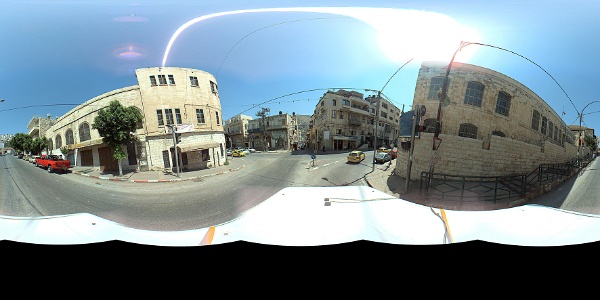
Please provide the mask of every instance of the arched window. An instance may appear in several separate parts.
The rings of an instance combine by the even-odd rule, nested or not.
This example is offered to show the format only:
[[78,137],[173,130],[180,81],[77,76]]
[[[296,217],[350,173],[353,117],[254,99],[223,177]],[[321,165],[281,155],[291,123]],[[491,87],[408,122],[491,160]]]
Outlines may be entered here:
[[73,131],[70,129],[68,129],[65,134],[66,144],[67,145],[69,145],[74,144],[74,140]]
[[474,125],[469,123],[462,123],[464,124],[460,124],[459,132],[458,135],[462,137],[466,137],[476,139],[477,137],[477,132],[478,128]]
[[502,131],[492,131],[492,135],[503,137],[507,137],[506,136]]
[[52,139],[48,139],[47,144],[48,151],[52,151],[54,149],[53,146],[54,146],[53,143]]
[[484,89],[484,85],[478,82],[472,81],[468,82],[464,100],[464,104],[467,104],[475,106],[481,107]]
[[88,123],[87,122],[83,122],[85,123],[80,124],[79,129],[79,134],[80,142],[81,142],[92,139],[91,138],[90,131],[90,127]]
[[495,112],[505,116],[509,116],[509,113],[511,101],[511,95],[505,92],[499,90],[497,100]]
[[60,135],[61,134],[57,134],[55,138],[55,147],[56,149],[60,149],[62,146],[62,139]]

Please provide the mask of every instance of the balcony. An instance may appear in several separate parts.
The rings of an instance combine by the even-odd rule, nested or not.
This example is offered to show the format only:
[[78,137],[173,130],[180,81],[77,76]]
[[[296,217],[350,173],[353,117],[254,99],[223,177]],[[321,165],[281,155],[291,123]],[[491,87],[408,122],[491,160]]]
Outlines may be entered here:
[[356,126],[360,126],[362,123],[361,119],[359,118],[355,118],[349,117],[348,120],[348,125]]
[[340,109],[340,111],[343,111],[355,113],[361,115],[367,116],[371,114],[370,113],[368,107],[363,107],[354,105],[352,106],[343,105]]

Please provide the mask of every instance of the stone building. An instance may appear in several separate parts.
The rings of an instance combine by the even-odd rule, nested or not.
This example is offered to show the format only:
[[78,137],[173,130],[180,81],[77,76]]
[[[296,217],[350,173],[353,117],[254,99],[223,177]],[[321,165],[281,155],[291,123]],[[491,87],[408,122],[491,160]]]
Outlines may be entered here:
[[[144,117],[135,133],[138,141],[125,147],[128,157],[122,160],[123,170],[157,170],[172,169],[179,164],[181,170],[207,168],[224,164],[226,158],[221,106],[215,77],[205,71],[187,68],[169,67],[137,68],[136,73],[138,85],[126,87],[108,92],[93,98],[76,107],[57,119],[44,135],[50,140],[49,151],[54,154],[61,154],[60,147],[68,146],[68,158],[73,165],[96,167],[103,171],[118,171],[117,161],[112,158],[112,150],[102,142],[102,138],[92,125],[99,110],[108,106],[111,101],[118,100],[123,106],[136,106]],[[170,126],[176,126],[176,131],[181,133],[180,141],[177,145],[178,162],[175,157],[174,137]]]
[[251,147],[261,151],[274,150],[291,150],[298,139],[296,122],[295,113],[292,115],[281,111],[276,115],[262,116],[248,121],[248,142]]
[[235,147],[233,148],[242,147],[253,147],[250,143],[248,137],[248,124],[252,117],[244,115],[237,115],[225,121],[224,130],[229,139],[228,142],[229,147]]
[[[411,174],[411,180],[417,177],[424,171],[428,171],[433,164],[435,173],[470,176],[496,176],[520,173],[529,173],[543,163],[562,163],[576,159],[577,153],[574,135],[558,114],[542,99],[527,87],[507,76],[495,71],[474,65],[453,62],[450,74],[446,100],[442,106],[438,151],[433,150],[433,140],[439,102],[438,94],[441,90],[448,64],[433,62],[424,62],[419,71],[414,94],[413,107],[425,106],[426,112],[420,121],[425,130],[415,140]],[[407,166],[409,151],[400,151],[396,164],[396,173],[404,176]]]
[[54,124],[56,120],[52,119],[50,115],[45,116],[47,117],[36,116],[32,117],[30,121],[27,126],[28,130],[28,134],[34,138],[34,139],[38,137],[45,136],[45,132]]
[[[317,104],[311,119],[311,126],[309,134],[309,148],[316,150],[348,150],[355,149],[365,144],[370,145],[374,142],[376,127],[378,132],[378,146],[388,146],[394,144],[398,133],[400,109],[383,97],[369,96],[365,98],[363,94],[355,91],[346,91],[342,89],[336,91],[326,91]],[[374,118],[379,111],[379,117],[376,125]]]

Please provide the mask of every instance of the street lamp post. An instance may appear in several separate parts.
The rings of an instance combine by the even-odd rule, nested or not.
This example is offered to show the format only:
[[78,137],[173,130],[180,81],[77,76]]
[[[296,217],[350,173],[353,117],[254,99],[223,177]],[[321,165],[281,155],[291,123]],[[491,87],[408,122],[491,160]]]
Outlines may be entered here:
[[439,96],[439,100],[437,112],[436,123],[433,140],[432,147],[432,156],[430,165],[429,176],[430,180],[434,170],[434,157],[437,151],[436,142],[439,138],[441,121],[441,112],[442,106],[447,96],[448,83],[449,79],[449,74],[453,63],[458,52],[463,48],[470,44],[467,42],[461,41],[459,47],[454,53],[450,62],[448,65],[445,76],[441,91],[438,95]]

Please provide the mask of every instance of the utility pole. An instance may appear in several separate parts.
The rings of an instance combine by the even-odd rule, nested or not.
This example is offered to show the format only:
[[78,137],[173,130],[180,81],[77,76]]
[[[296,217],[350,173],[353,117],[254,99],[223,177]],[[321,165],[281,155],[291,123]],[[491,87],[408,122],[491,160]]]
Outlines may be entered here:
[[375,156],[377,152],[377,139],[378,131],[379,115],[379,111],[381,95],[381,91],[378,91],[376,105],[377,105],[374,119],[375,125],[374,143],[373,147],[374,149],[372,165],[372,171],[374,171],[375,167]]
[[407,193],[408,191],[411,171],[413,156],[415,141],[415,132],[417,124],[418,115],[420,111],[420,107],[421,106],[417,105],[413,108],[413,118],[411,134],[411,140],[410,138],[411,143],[409,153],[409,157],[407,167],[405,186],[404,192]]
[[261,111],[257,112],[256,115],[257,116],[261,117],[263,136],[263,146],[265,151],[268,151],[267,140],[267,128],[265,120],[265,116],[267,116],[270,111],[270,109],[268,108],[261,108]]
[[430,180],[434,171],[434,158],[437,154],[439,143],[437,146],[435,141],[439,140],[440,129],[441,121],[441,114],[442,106],[447,97],[447,93],[449,77],[449,74],[457,53],[465,46],[469,44],[461,41],[460,45],[454,53],[450,62],[447,68],[443,84],[441,91],[438,94],[439,100],[437,112],[436,123],[434,135],[432,143],[432,154],[429,173],[429,178]]
[[173,139],[175,156],[176,166],[176,171],[177,177],[180,177],[180,172],[178,155],[177,146],[176,127],[174,124],[169,124],[171,125],[166,125],[170,128],[171,128]]

